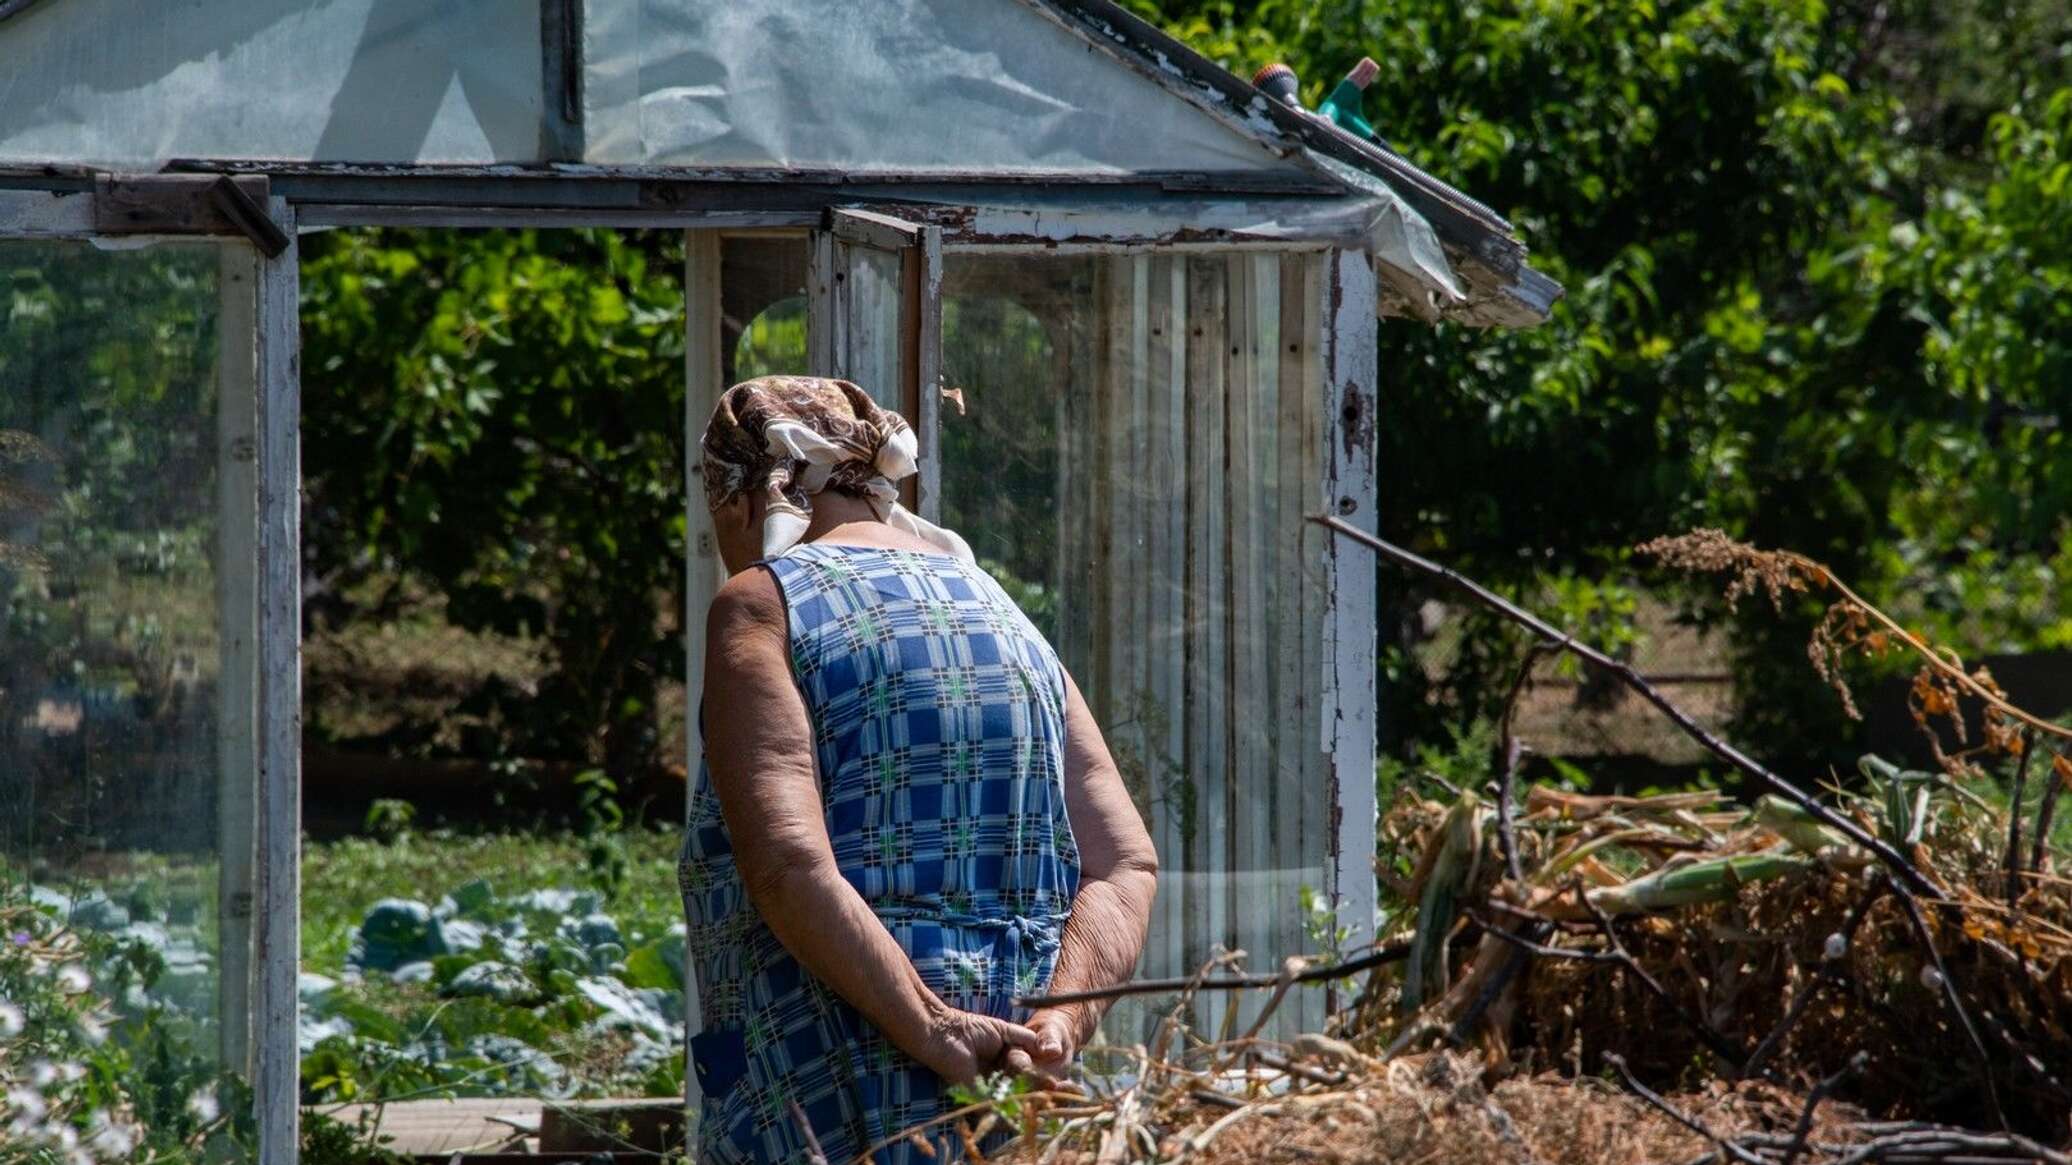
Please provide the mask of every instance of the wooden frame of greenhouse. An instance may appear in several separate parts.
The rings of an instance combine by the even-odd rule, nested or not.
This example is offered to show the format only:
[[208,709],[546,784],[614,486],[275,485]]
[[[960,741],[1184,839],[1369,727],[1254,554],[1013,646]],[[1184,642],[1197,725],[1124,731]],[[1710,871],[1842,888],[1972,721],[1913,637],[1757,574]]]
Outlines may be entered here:
[[[1377,329],[1381,317],[1523,328],[1543,320],[1561,289],[1530,269],[1508,223],[1397,155],[1264,95],[1106,0],[747,0],[508,0],[427,5],[410,0],[0,0],[0,255],[76,254],[114,273],[151,262],[176,273],[194,310],[163,326],[213,327],[209,367],[161,370],[149,390],[80,387],[120,379],[81,350],[78,382],[1,385],[0,426],[34,438],[20,471],[44,493],[138,531],[178,515],[199,540],[192,566],[143,576],[134,556],[58,543],[58,511],[1,511],[0,574],[0,595],[62,591],[80,625],[102,626],[151,685],[58,674],[0,643],[0,858],[60,863],[97,843],[75,806],[81,781],[111,790],[98,813],[128,813],[207,861],[190,959],[223,1059],[253,1080],[264,1161],[296,1156],[300,657],[300,413],[298,350],[298,234],[357,225],[666,227],[686,232],[687,425],[698,426],[730,376],[745,323],[780,300],[804,296],[809,372],[852,378],[914,419],[926,464],[913,499],[931,517],[964,504],[944,491],[945,434],[986,408],[985,343],[945,327],[945,305],[1010,300],[1055,370],[1003,437],[1046,467],[1042,480],[987,502],[974,543],[1011,556],[1056,603],[1048,628],[1108,729],[1169,871],[1142,972],[1189,972],[1220,944],[1268,967],[1305,947],[1300,891],[1322,894],[1356,943],[1369,940],[1374,912],[1375,566],[1303,518],[1326,511],[1371,529],[1376,515]],[[124,445],[149,489],[82,488],[121,461],[94,441],[120,409],[151,410],[151,452]],[[723,575],[707,539],[693,539],[688,658],[699,667],[704,604]],[[84,336],[127,308],[109,297],[102,317],[58,321]],[[142,602],[167,613],[149,635],[135,629]]]

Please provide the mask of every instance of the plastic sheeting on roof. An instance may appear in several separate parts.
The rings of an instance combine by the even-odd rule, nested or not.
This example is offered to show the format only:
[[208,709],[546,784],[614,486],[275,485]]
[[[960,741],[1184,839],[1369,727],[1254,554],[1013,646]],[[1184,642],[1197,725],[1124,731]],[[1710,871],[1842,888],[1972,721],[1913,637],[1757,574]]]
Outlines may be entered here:
[[784,3],[695,3],[684,0],[592,0],[585,17],[584,117],[590,162],[715,166],[775,166],[938,173],[1247,171],[1302,168],[1090,47],[1086,41],[1020,0],[789,0]]
[[532,160],[540,152],[542,107],[538,0],[46,0],[0,26],[0,162],[79,164],[149,170],[175,157],[391,162],[492,162]]

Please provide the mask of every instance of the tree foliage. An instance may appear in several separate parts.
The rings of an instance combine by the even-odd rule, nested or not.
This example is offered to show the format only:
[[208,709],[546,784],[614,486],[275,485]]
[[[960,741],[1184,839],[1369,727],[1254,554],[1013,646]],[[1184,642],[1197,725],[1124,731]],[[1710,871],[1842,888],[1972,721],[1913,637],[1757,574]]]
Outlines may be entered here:
[[529,727],[519,755],[599,763],[630,776],[655,755],[657,681],[683,674],[680,625],[684,552],[684,378],[680,236],[581,232],[341,232],[313,238],[304,256],[304,450],[312,573],[319,602],[362,574],[409,570],[446,595],[448,617],[464,627],[545,635],[554,645],[553,669],[538,691],[506,694],[524,705],[511,720]]
[[[1567,295],[1545,327],[1511,334],[1399,326],[1383,328],[1382,524],[1387,535],[1524,590],[1574,575],[1626,580],[1625,549],[1650,534],[1704,524],[1820,556],[1949,639],[1978,651],[2065,643],[2067,616],[2051,599],[2066,578],[2072,335],[2062,288],[2072,269],[2064,183],[2072,172],[2067,65],[2072,16],[2050,4],[1821,3],[1816,0],[1690,0],[1603,5],[1527,0],[1436,5],[1425,0],[1330,0],[1320,3],[1137,0],[1135,7],[1237,71],[1284,58],[1299,71],[1312,101],[1363,53],[1383,63],[1367,112],[1398,150],[1512,218]],[[1768,615],[1741,628],[1744,719],[1772,749],[1802,752],[1844,743],[1806,731],[1809,683],[1796,650],[1805,625],[1768,629]],[[1412,737],[1432,731],[1415,678],[1397,657],[1395,723]],[[1460,692],[1500,691],[1510,652],[1488,649],[1454,676]],[[1406,612],[1426,596],[1401,589],[1394,602]]]

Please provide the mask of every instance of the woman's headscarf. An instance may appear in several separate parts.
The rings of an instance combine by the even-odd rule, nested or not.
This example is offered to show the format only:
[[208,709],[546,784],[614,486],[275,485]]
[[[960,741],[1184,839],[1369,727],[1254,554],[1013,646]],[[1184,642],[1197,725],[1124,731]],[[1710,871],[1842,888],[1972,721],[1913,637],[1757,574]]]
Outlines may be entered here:
[[917,472],[915,434],[899,413],[879,407],[858,385],[844,380],[798,376],[769,376],[739,383],[722,394],[702,440],[702,469],[709,507],[716,510],[738,494],[756,490],[765,502],[763,557],[778,558],[798,544],[810,525],[812,497],[826,489],[869,500],[879,518],[969,562],[973,556],[965,541],[953,532],[923,520],[900,505],[895,483]]

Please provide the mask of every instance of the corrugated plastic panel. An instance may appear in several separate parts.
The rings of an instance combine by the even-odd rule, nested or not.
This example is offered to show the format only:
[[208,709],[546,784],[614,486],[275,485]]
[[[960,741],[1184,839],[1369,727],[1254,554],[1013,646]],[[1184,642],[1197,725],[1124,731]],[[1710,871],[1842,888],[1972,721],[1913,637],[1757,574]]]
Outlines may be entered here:
[[958,173],[1300,170],[1259,143],[1105,56],[1039,11],[1013,0],[874,0],[789,0],[780,4],[697,4],[676,0],[591,0],[585,18],[584,117],[591,163],[778,166]]
[[492,163],[533,160],[541,153],[542,93],[538,0],[48,0],[0,24],[0,164],[72,163],[123,169],[152,169],[172,158],[277,159],[304,161]]

